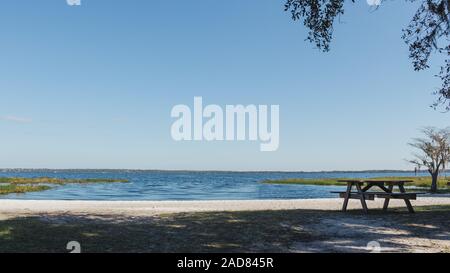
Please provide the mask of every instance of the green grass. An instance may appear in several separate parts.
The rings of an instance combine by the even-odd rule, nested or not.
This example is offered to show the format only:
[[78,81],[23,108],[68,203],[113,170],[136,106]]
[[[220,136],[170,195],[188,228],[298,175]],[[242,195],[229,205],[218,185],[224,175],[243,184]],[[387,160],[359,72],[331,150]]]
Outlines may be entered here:
[[276,180],[265,180],[261,183],[268,184],[294,184],[315,185],[322,185],[326,186],[339,185],[343,185],[343,184],[336,181],[339,179],[313,179],[293,178],[288,178],[290,179]]
[[47,190],[52,188],[50,185],[81,184],[108,183],[123,183],[128,182],[128,180],[122,179],[93,178],[83,179],[68,179],[56,178],[42,177],[32,178],[10,177],[0,177],[0,183],[5,185],[0,185],[0,195],[15,193],[21,193],[41,191]]
[[51,188],[50,186],[40,185],[36,186],[24,185],[1,185],[0,188],[0,195],[6,194],[17,193],[22,193],[31,192],[42,191],[47,190]]
[[[346,179],[347,178],[335,178],[315,179],[293,178],[290,179],[276,180],[266,180],[261,183],[270,184],[292,184],[315,185],[331,186],[336,185],[345,185],[337,180]],[[413,182],[405,184],[408,186],[413,186],[421,188],[431,188],[431,177],[426,176],[424,177],[384,177],[370,178],[370,180],[412,180]],[[447,182],[450,181],[450,178],[445,179],[441,177],[438,181],[438,187],[441,192],[450,192],[450,187],[447,186]]]
[[59,178],[41,177],[33,178],[11,177],[0,177],[0,183],[17,184],[56,184],[60,185],[69,184],[80,184],[103,183],[123,183],[128,182],[128,180],[122,179],[95,178],[81,179],[69,179]]

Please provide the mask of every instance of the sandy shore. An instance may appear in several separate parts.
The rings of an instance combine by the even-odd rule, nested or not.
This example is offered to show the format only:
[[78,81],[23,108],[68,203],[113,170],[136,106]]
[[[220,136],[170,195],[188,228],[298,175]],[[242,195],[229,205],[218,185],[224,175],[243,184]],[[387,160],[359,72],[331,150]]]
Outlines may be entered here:
[[[67,252],[66,243],[72,241],[82,242],[83,252],[262,252],[368,252],[372,251],[389,252],[450,252],[450,207],[430,207],[421,209],[415,214],[409,214],[401,200],[392,200],[392,207],[402,207],[405,213],[375,213],[367,215],[360,213],[339,213],[343,199],[328,199],[193,201],[84,201],[28,200],[0,200],[0,252]],[[421,197],[412,201],[414,207],[436,205],[450,205],[450,196]],[[381,208],[383,199],[368,202],[369,208]],[[361,210],[359,200],[350,200],[349,208]]]
[[[250,211],[273,210],[293,210],[297,209],[314,210],[340,210],[342,203],[342,199],[336,198],[328,199],[306,199],[284,200],[237,200],[191,201],[72,201],[50,200],[0,200],[0,213],[9,214],[38,214],[42,213],[95,214],[106,214],[143,215],[155,215],[165,213],[194,212],[207,211]],[[416,200],[412,200],[413,206],[444,205],[450,205],[450,196],[442,197],[421,197]],[[374,201],[368,201],[369,208],[382,208],[383,200],[376,200]],[[350,200],[349,209],[362,209],[358,200]],[[390,207],[404,207],[404,202],[401,200],[391,200]]]

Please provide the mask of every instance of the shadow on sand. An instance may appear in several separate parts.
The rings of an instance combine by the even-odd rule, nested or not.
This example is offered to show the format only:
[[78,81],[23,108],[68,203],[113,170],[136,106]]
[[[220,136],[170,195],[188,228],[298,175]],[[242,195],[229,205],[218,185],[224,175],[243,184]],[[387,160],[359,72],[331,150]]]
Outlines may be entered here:
[[387,213],[373,211],[367,216],[358,211],[352,211],[347,213],[326,211],[302,210],[280,211],[184,213],[157,216],[139,217],[108,215],[62,215],[4,216],[0,223],[0,252],[68,252],[65,247],[69,241],[78,241],[81,245],[81,252],[365,252],[373,250],[367,247],[368,243],[374,241],[381,246],[381,251],[398,252],[409,252],[418,251],[423,252],[450,251],[450,206],[418,208],[416,214],[409,214],[400,209]]

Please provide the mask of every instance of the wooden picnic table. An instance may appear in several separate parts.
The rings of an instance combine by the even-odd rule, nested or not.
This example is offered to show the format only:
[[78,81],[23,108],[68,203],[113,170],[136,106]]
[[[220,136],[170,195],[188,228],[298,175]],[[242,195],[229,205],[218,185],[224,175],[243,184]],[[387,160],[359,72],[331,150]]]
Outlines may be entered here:
[[[403,199],[410,213],[415,213],[410,201],[411,199],[415,200],[418,193],[407,193],[404,187],[405,183],[414,182],[411,180],[375,180],[367,179],[369,180],[353,179],[344,179],[337,182],[347,183],[347,188],[345,192],[337,192],[344,200],[342,211],[346,211],[349,199],[359,199],[365,213],[368,213],[368,210],[366,200],[372,200],[376,197],[385,199],[383,207],[383,211],[388,209],[390,199]],[[368,192],[373,187],[377,187],[383,191],[376,191]],[[395,186],[399,188],[399,192],[393,192]],[[354,185],[356,188],[356,192],[351,192]]]

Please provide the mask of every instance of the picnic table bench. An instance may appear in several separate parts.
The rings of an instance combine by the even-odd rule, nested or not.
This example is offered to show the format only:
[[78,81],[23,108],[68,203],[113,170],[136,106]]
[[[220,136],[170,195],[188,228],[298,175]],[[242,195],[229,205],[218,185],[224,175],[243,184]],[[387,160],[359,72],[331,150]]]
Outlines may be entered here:
[[[414,214],[414,210],[411,204],[410,200],[415,200],[418,194],[422,194],[424,193],[410,192],[407,193],[404,187],[405,182],[406,183],[414,182],[411,180],[368,180],[347,179],[343,180],[338,180],[338,182],[345,183],[347,184],[347,188],[345,192],[331,192],[334,193],[339,193],[340,198],[344,198],[344,201],[342,211],[346,211],[349,199],[360,199],[362,207],[365,213],[368,213],[368,210],[366,200],[374,200],[375,197],[385,199],[383,207],[383,211],[388,209],[390,199],[403,199],[409,212]],[[381,188],[381,191],[367,191],[373,187]],[[399,192],[393,192],[394,186],[398,186]],[[356,186],[356,191],[352,191],[353,186]]]

